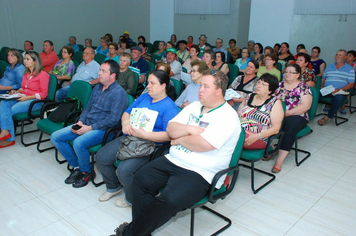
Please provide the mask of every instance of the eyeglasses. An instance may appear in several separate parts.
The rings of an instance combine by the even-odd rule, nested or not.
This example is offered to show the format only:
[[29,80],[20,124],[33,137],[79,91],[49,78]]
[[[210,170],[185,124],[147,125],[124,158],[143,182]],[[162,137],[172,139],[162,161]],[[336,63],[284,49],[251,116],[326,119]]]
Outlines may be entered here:
[[218,41],[217,41],[216,43],[223,43]]
[[269,84],[260,80],[256,83],[266,87],[270,85]]
[[268,58],[265,58],[266,61],[272,60],[273,59],[266,57]]
[[288,71],[286,71],[285,74],[291,73],[289,74],[298,74],[298,72]]
[[62,51],[62,53],[69,53],[66,51]]
[[109,49],[115,49],[115,47],[109,47]]

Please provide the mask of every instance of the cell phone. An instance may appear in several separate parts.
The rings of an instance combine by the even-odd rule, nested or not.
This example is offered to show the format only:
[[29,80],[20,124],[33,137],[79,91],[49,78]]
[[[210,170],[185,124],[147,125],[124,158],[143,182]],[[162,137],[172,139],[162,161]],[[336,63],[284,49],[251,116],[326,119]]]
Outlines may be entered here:
[[83,126],[81,126],[77,124],[76,124],[72,126],[72,129],[74,130],[78,130]]

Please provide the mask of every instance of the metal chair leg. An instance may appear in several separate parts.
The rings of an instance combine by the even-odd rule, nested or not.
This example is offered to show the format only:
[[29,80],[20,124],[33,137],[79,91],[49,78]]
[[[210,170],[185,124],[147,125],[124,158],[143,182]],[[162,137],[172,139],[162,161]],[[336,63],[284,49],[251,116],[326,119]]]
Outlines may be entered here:
[[97,153],[91,153],[91,171],[93,178],[92,176],[91,180],[95,187],[98,187],[104,184],[106,182],[102,181],[98,183],[96,182],[95,181],[95,177],[96,177],[94,165],[95,163],[95,154]]
[[[251,162],[251,166],[241,163],[237,165],[242,166],[246,168],[251,169],[251,188],[254,194],[256,194],[265,187],[269,184],[274,181],[276,177],[275,176],[274,174],[264,171],[260,169],[254,168],[254,162]],[[254,172],[256,171],[269,176],[270,177],[272,177],[269,180],[259,187],[260,188],[255,189],[254,176]]]

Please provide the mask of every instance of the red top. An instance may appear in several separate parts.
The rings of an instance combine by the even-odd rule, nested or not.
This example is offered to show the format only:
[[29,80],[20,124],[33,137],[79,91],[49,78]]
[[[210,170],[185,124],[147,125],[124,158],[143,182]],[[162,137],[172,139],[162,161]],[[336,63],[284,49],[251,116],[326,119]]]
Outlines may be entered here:
[[49,76],[45,71],[41,71],[38,75],[30,76],[30,73],[24,74],[21,85],[22,91],[21,93],[25,94],[27,96],[35,95],[37,100],[38,99],[43,99],[47,97],[48,92]]
[[45,72],[49,73],[57,62],[60,60],[55,52],[55,51],[50,52],[52,53],[47,54],[44,52],[43,52],[39,55],[42,61],[42,64]]

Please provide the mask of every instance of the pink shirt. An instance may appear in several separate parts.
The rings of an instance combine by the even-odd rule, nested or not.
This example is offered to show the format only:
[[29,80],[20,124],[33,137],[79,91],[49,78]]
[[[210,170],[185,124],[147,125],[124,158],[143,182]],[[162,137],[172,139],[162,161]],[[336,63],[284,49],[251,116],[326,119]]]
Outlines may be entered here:
[[23,75],[22,84],[21,82],[21,87],[23,91],[21,93],[25,94],[26,96],[30,96],[35,95],[37,100],[38,99],[43,99],[47,97],[48,92],[49,76],[45,71],[41,71],[38,75],[30,76],[29,73]]
[[51,71],[54,66],[59,60],[59,59],[55,51],[50,52],[52,53],[47,54],[44,52],[43,52],[39,55],[42,61],[42,64],[45,72],[46,71],[48,73]]

